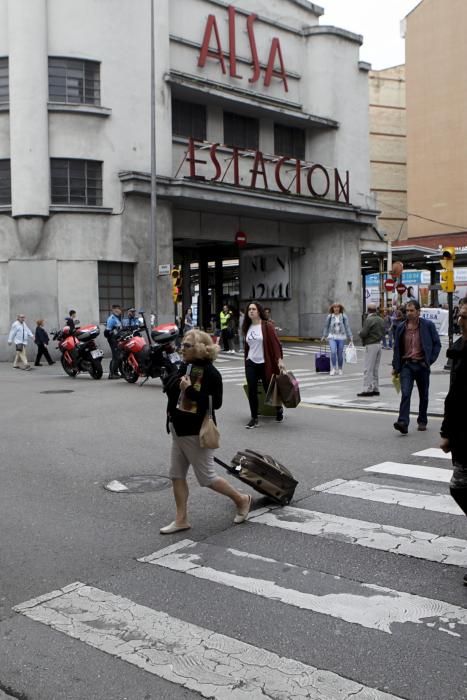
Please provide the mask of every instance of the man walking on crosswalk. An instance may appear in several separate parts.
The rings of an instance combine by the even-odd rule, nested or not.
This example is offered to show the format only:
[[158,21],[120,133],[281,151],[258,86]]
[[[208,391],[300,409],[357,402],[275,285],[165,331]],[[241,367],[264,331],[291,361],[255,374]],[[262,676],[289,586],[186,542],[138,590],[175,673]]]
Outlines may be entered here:
[[365,347],[364,370],[364,390],[356,395],[360,397],[380,396],[379,385],[379,368],[382,351],[381,342],[385,334],[384,322],[381,316],[377,312],[376,304],[368,304],[368,315],[359,334]]
[[[440,447],[445,452],[451,451],[453,470],[450,485],[450,491],[453,498],[467,516],[467,433],[465,423],[465,407],[467,395],[467,297],[460,300],[459,305],[458,324],[462,335],[447,352],[447,356],[452,360],[450,382],[450,388],[445,400],[444,418],[440,432],[442,440]],[[464,584],[467,585],[467,572],[464,576]]]

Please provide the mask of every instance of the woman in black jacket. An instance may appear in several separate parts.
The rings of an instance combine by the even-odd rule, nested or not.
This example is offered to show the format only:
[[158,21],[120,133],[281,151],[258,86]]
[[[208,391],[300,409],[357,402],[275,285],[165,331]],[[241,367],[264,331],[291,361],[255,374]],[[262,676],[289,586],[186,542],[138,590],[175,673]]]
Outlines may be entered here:
[[49,338],[48,334],[43,327],[44,323],[44,319],[39,319],[36,323],[35,336],[34,341],[36,344],[38,349],[37,354],[35,361],[35,366],[41,366],[40,361],[43,355],[46,359],[49,365],[55,364],[51,357],[48,351],[47,346],[49,342]]
[[240,493],[225,480],[217,475],[214,468],[213,449],[205,448],[200,446],[199,434],[203,420],[209,408],[209,398],[212,398],[213,419],[215,420],[214,410],[222,406],[222,377],[213,364],[218,352],[218,347],[214,345],[210,336],[200,330],[192,330],[186,334],[181,345],[183,362],[177,375],[166,383],[165,390],[168,396],[168,422],[172,436],[171,464],[169,473],[172,483],[176,507],[175,521],[160,529],[160,534],[170,534],[191,528],[187,518],[188,485],[186,477],[190,463],[200,485],[229,497],[235,504],[238,510],[233,522],[237,524],[246,520],[251,504],[251,496]]

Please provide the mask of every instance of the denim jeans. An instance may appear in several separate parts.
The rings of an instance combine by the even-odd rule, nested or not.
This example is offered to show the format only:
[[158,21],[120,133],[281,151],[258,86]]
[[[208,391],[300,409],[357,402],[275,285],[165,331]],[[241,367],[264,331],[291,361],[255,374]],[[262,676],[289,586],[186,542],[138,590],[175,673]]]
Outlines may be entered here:
[[427,413],[429,393],[430,370],[424,363],[409,361],[405,361],[400,372],[401,392],[401,398],[398,421],[407,425],[410,423],[410,403],[414,382],[416,383],[419,395],[419,409],[417,421],[420,424],[427,424]]
[[335,339],[329,338],[328,340],[330,348],[331,358],[331,368],[337,369],[342,369],[343,365],[343,359],[344,339]]

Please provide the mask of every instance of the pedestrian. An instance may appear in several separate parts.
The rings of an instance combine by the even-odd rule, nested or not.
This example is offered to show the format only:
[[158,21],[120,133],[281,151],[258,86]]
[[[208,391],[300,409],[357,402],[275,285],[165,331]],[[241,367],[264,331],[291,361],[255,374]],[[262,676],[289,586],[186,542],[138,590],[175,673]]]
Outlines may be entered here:
[[367,308],[368,314],[359,333],[362,343],[365,347],[364,368],[364,390],[356,395],[362,397],[379,396],[379,367],[382,353],[381,342],[384,336],[385,330],[385,326],[384,321],[377,312],[377,308],[374,303],[370,303]]
[[119,356],[118,349],[117,333],[122,327],[122,307],[118,304],[113,304],[111,308],[111,312],[107,320],[104,334],[108,341],[111,352],[111,360],[110,362],[108,379],[117,379],[121,376],[118,369]]
[[352,335],[345,310],[343,305],[337,302],[330,305],[322,335],[322,341],[328,340],[331,354],[331,362],[330,375],[343,374],[343,351],[346,338],[351,342],[353,341]]
[[184,335],[194,329],[194,325],[191,307],[187,309],[186,309],[184,318],[183,327],[183,333]]
[[76,310],[72,309],[70,309],[67,317],[65,317],[65,325],[69,326],[70,329],[70,333],[73,334],[76,328],[79,327],[79,322],[76,318],[76,314],[77,314]]
[[[450,387],[444,403],[444,417],[441,427],[441,449],[445,452],[451,452],[453,471],[450,483],[450,492],[453,498],[467,517],[467,432],[465,426],[465,408],[467,397],[467,296],[459,301],[459,307],[458,322],[461,336],[447,352],[447,357],[451,360]],[[467,586],[467,572],[462,579]]]
[[222,309],[219,315],[221,335],[223,350],[228,353],[232,353],[232,347],[231,343],[233,335],[231,323],[233,316],[232,312],[227,304],[224,304]]
[[127,317],[122,320],[122,327],[131,329],[135,329],[140,328],[140,321],[135,308],[132,307],[127,310]]
[[427,413],[429,394],[430,366],[437,360],[441,346],[439,335],[432,321],[420,317],[420,305],[418,301],[412,300],[406,304],[406,320],[397,325],[394,340],[393,375],[400,375],[401,393],[401,399],[398,419],[394,424],[394,428],[403,434],[407,434],[410,417],[410,403],[414,382],[416,383],[419,395],[419,408],[417,422],[419,431],[425,431],[427,426]]
[[39,319],[36,323],[36,327],[35,331],[34,340],[37,346],[37,353],[35,361],[35,366],[41,366],[40,361],[43,355],[47,361],[49,365],[53,365],[54,363],[48,351],[47,346],[49,342],[49,336],[44,327],[44,319]]
[[[249,429],[258,427],[258,382],[261,381],[266,394],[272,375],[278,375],[283,365],[283,354],[282,347],[272,323],[266,320],[263,307],[257,302],[250,302],[247,307],[242,330],[245,339],[244,344],[245,371],[248,388],[248,395],[251,417],[245,427]],[[276,408],[276,421],[280,423],[283,419],[283,406]]]
[[391,310],[388,308],[384,309],[382,318],[384,323],[384,335],[382,340],[383,342],[383,349],[392,349],[393,342],[392,333],[392,327]]
[[168,429],[172,436],[171,463],[169,474],[172,484],[176,507],[175,521],[160,529],[160,534],[171,534],[191,528],[187,513],[188,491],[187,476],[189,466],[192,465],[198,484],[230,498],[237,508],[233,523],[238,524],[246,521],[251,505],[251,496],[240,493],[224,479],[218,476],[214,468],[213,449],[201,447],[199,435],[211,398],[213,418],[215,422],[215,411],[222,406],[222,377],[213,364],[218,354],[218,348],[207,333],[199,330],[191,330],[183,339],[181,348],[183,361],[178,372],[166,381],[165,388],[168,398]]
[[24,314],[18,314],[17,319],[12,324],[8,338],[8,345],[15,344],[16,351],[13,368],[19,369],[30,370],[31,368],[27,358],[26,350],[28,342],[28,338],[33,338],[34,336],[32,332],[26,324]]
[[242,332],[245,316],[245,314],[243,308],[240,308],[239,312],[238,329],[239,352],[242,353],[244,352],[244,341],[243,330]]

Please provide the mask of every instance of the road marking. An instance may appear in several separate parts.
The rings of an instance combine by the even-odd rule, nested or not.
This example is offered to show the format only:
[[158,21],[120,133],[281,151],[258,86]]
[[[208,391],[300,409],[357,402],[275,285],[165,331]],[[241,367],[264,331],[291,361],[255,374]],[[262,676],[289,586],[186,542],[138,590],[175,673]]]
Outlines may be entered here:
[[333,495],[338,495],[403,506],[412,508],[456,515],[465,515],[459,506],[455,503],[450,495],[443,493],[434,494],[428,491],[397,487],[392,487],[360,481],[337,479],[313,488],[313,490],[327,493]]
[[372,700],[401,700],[396,696],[373,689],[335,674],[274,653],[135,603],[129,599],[80,583],[51,594],[18,606],[14,609],[30,618],[179,686],[198,692],[204,697],[223,700],[245,697],[257,698],[304,697],[314,700],[329,698]]
[[414,456],[417,456],[434,458],[450,460],[452,459],[451,453],[446,453],[442,450],[438,448],[429,448],[424,450],[413,453]]
[[391,475],[404,476],[411,478],[445,483],[449,483],[451,479],[452,471],[453,470],[433,467],[427,467],[419,465],[390,462],[385,462],[365,468],[364,471],[373,472]]
[[[463,653],[467,628],[467,609],[446,602],[395,590],[373,584],[368,584],[317,571],[234,549],[186,540],[177,549],[163,550],[137,560],[162,567],[239,590],[305,610],[329,616],[365,628],[390,634],[401,631],[399,626],[422,625],[433,633],[438,633],[436,643],[451,648],[459,646],[459,652]],[[443,640],[445,633],[452,640]]]
[[257,511],[253,511],[248,518],[249,522],[301,533],[341,542],[345,542],[368,548],[456,566],[467,567],[467,540],[417,531],[320,512],[286,506],[282,508],[263,510],[257,516]]

